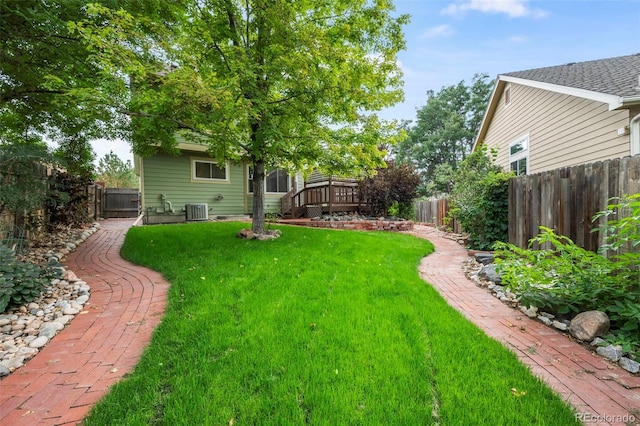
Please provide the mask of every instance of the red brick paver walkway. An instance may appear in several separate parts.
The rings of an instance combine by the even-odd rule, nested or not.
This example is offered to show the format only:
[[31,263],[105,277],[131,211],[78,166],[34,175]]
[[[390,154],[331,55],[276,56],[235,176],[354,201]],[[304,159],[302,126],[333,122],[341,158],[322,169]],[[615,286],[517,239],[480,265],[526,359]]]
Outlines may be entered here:
[[91,286],[91,295],[82,313],[76,316],[67,327],[58,333],[47,346],[25,365],[0,382],[0,426],[62,425],[74,425],[80,422],[94,404],[107,392],[108,388],[133,368],[164,313],[168,284],[158,273],[126,262],[118,255],[126,233],[134,219],[111,219],[101,223],[102,228],[83,243],[65,261],[66,267]]
[[431,227],[416,225],[411,234],[428,239],[435,245],[435,252],[423,259],[419,268],[421,277],[434,286],[449,303],[493,338],[501,342],[510,349],[537,375],[574,406],[579,417],[585,424],[616,425],[640,425],[640,377],[632,375],[619,367],[602,359],[560,333],[502,303],[488,292],[467,279],[461,266],[468,253],[456,242],[443,237],[442,233]]
[[[103,228],[84,243],[66,260],[67,267],[91,285],[91,296],[83,314],[79,315],[25,366],[0,382],[0,425],[74,425],[80,422],[95,402],[106,394],[109,387],[133,368],[164,312],[168,284],[155,272],[131,264],[119,258],[119,250],[132,220],[110,220],[103,223]],[[467,255],[465,250],[433,228],[417,225],[412,234],[428,239],[434,243],[436,251],[421,262],[420,275],[438,290],[447,301],[492,337],[503,343],[537,374],[573,405],[586,424],[619,425],[640,425],[640,377],[634,376],[594,355],[588,350],[559,333],[507,306],[466,278],[461,266]]]

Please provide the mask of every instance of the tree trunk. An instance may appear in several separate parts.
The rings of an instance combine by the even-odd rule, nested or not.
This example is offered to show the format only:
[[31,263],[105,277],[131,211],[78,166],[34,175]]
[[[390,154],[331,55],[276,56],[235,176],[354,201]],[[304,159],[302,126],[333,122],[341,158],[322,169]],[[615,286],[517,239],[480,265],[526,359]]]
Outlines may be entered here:
[[253,208],[252,231],[257,234],[261,234],[265,232],[265,221],[264,198],[265,163],[261,159],[253,163]]

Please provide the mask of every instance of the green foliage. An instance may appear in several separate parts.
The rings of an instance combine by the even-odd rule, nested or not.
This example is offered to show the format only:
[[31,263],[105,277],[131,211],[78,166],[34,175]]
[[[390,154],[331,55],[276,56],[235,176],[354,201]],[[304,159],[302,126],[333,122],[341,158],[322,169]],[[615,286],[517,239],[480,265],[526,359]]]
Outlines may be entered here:
[[61,277],[60,270],[53,268],[44,268],[29,262],[19,260],[11,249],[4,245],[0,244],[0,312],[4,312],[9,307],[20,306],[28,303],[40,296],[43,291],[50,283],[52,279]]
[[[263,169],[277,166],[283,169],[361,175],[382,166],[385,152],[377,149],[381,143],[395,143],[402,135],[397,126],[381,122],[374,112],[399,102],[403,97],[401,71],[395,55],[406,46],[401,27],[408,22],[408,15],[395,15],[393,3],[385,0],[330,0],[319,2],[276,0],[223,1],[215,0],[190,0],[179,2],[166,2],[166,14],[140,13],[93,5],[87,7],[88,18],[69,24],[74,36],[83,38],[92,54],[89,63],[100,65],[100,77],[109,82],[110,99],[123,100],[119,111],[126,111],[131,118],[128,137],[132,142],[135,153],[147,155],[159,151],[176,153],[176,136],[208,145],[210,154],[219,160],[249,160],[254,172],[253,231],[264,231]],[[136,95],[129,98],[128,77],[133,83]]]
[[[101,88],[107,80],[102,79],[94,62],[88,59],[89,50],[79,38],[70,36],[66,22],[84,19],[87,0],[3,0],[0,4],[0,94],[0,142],[46,137],[51,140],[61,142],[71,139],[87,141],[92,138],[107,137],[112,133],[111,119],[118,115],[111,99],[100,96]],[[101,1],[114,7],[124,5],[125,1],[111,0]]]
[[71,175],[65,172],[58,171],[49,178],[50,191],[45,204],[49,228],[54,228],[58,226],[81,225],[89,222],[90,218],[88,212],[88,195],[86,191],[87,186],[92,182],[90,178]]
[[502,169],[493,162],[493,158],[488,155],[485,147],[481,147],[463,160],[454,174],[454,182],[451,194],[451,204],[450,215],[460,222],[464,231],[469,233],[470,248],[483,250],[490,249],[496,241],[508,241],[508,182],[512,175],[502,172]]
[[99,182],[104,182],[107,188],[138,188],[138,179],[129,160],[126,163],[112,151],[111,151],[103,156],[99,161],[96,180]]
[[556,235],[552,229],[540,226],[541,233],[530,241],[530,248],[535,244],[551,248],[538,250],[525,250],[507,243],[495,243],[496,259],[503,280],[509,288],[522,297],[521,302],[525,305],[543,308],[562,315],[593,309],[599,309],[608,304],[611,298],[618,298],[629,290],[625,282],[614,274],[615,264],[602,256],[579,247],[567,237]]
[[411,126],[405,122],[408,138],[400,143],[395,150],[398,161],[411,162],[422,175],[423,181],[420,195],[429,196],[451,191],[448,179],[441,180],[442,170],[436,170],[443,165],[447,165],[454,171],[459,164],[471,151],[489,100],[493,85],[487,74],[475,74],[469,86],[462,81],[456,85],[444,87],[437,93],[431,90],[427,92],[427,103],[417,111],[417,121]]
[[602,223],[593,230],[601,232],[604,236],[607,243],[602,245],[599,251],[618,261],[621,268],[637,271],[640,266],[640,253],[637,248],[640,246],[640,193],[612,199],[619,202],[609,204],[605,210],[598,213],[594,216],[593,221],[601,221]]
[[0,212],[5,210],[14,211],[32,210],[40,207],[47,198],[46,163],[54,161],[44,144],[34,143],[0,143]]
[[[611,321],[611,338],[607,337],[611,341],[624,342],[625,347],[637,350],[640,344],[638,333],[640,329],[640,294],[637,278],[630,280],[630,271],[621,263],[612,261],[600,255],[579,247],[567,237],[556,235],[552,229],[540,227],[542,232],[530,241],[530,249],[522,249],[507,243],[495,243],[496,261],[502,280],[508,288],[520,296],[521,303],[526,306],[534,306],[564,317],[570,317],[580,312],[590,310],[600,310],[607,313]],[[536,250],[531,249],[535,243],[547,248]]]
[[59,158],[61,164],[69,174],[92,178],[94,174],[94,167],[93,162],[95,155],[92,147],[90,143],[87,139],[79,137],[69,137],[58,141],[58,147],[55,152],[56,157]]
[[[420,279],[416,266],[420,259],[434,250],[428,241],[396,233],[339,232],[290,226],[282,237],[265,245],[234,237],[245,223],[222,222],[132,228],[121,251],[128,260],[157,270],[171,282],[166,313],[135,370],[112,388],[82,423],[86,425],[217,425],[230,423],[253,425],[538,425],[579,425],[570,407],[499,342],[488,337]],[[515,399],[511,388],[527,393]]]
[[[413,218],[413,201],[417,195],[417,188],[421,179],[410,164],[400,164],[389,160],[386,168],[381,168],[374,177],[364,179],[359,182],[360,196],[371,208],[371,214],[377,216],[384,216],[388,213],[393,216],[402,217],[408,219]],[[391,209],[396,214],[391,214]]]

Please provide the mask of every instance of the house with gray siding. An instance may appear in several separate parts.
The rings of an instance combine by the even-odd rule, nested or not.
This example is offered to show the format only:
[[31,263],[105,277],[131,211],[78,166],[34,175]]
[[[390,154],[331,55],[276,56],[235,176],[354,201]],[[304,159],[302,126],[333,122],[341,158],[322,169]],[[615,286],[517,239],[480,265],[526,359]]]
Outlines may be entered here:
[[517,175],[543,172],[557,168],[640,154],[640,54],[630,55],[507,73],[498,75],[493,92],[474,146],[474,150],[483,145],[497,151],[497,161],[504,169],[514,171]]

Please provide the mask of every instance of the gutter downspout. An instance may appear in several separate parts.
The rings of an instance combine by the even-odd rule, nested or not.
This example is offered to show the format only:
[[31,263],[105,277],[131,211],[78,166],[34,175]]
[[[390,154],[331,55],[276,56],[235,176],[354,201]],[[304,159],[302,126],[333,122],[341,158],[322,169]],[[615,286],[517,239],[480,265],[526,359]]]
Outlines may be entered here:
[[632,156],[640,154],[640,113],[630,120],[630,152]]

